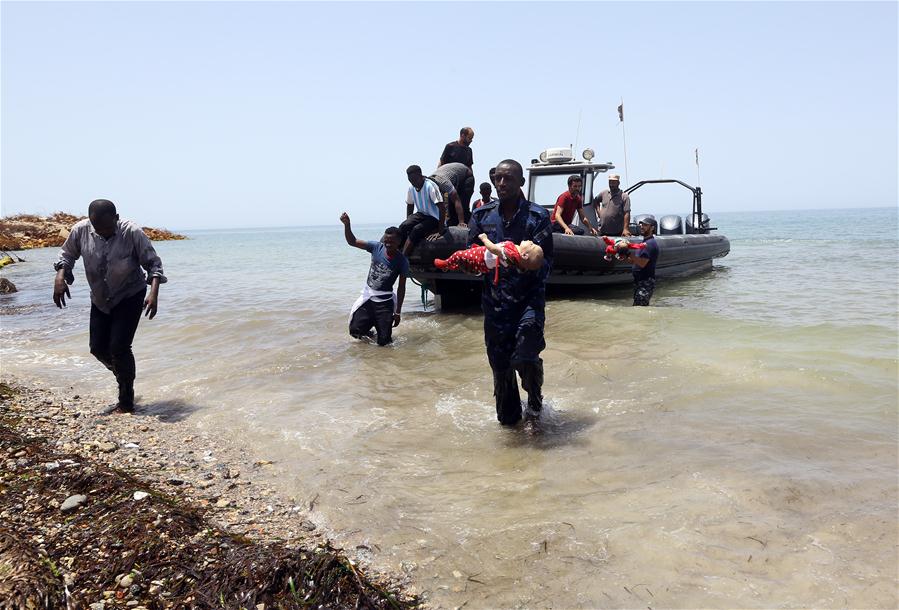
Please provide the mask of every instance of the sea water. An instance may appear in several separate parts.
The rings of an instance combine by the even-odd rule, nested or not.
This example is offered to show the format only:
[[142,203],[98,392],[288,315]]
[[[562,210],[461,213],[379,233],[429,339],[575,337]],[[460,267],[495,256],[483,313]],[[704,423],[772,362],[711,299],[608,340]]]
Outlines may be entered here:
[[[345,244],[341,227],[191,232],[189,241],[156,243],[170,282],[161,287],[157,319],[141,321],[135,342],[140,402],[178,404],[197,425],[238,433],[262,457],[277,460],[277,486],[304,505],[315,498],[313,518],[341,545],[383,568],[407,573],[438,607],[897,607],[897,215],[896,207],[869,210],[729,213],[716,214],[712,223],[731,240],[731,253],[700,276],[659,282],[650,308],[633,308],[628,286],[553,299],[547,303],[545,412],[539,424],[507,430],[496,423],[479,311],[441,313],[423,305],[419,288],[410,283],[395,344],[382,349],[347,336],[348,312],[367,275],[369,255]],[[89,295],[79,263],[68,309],[57,310],[51,299],[55,249],[20,252],[26,261],[3,270],[20,291],[0,298],[3,371],[114,398],[114,380],[88,353]],[[384,227],[356,227],[359,238],[378,239]]]

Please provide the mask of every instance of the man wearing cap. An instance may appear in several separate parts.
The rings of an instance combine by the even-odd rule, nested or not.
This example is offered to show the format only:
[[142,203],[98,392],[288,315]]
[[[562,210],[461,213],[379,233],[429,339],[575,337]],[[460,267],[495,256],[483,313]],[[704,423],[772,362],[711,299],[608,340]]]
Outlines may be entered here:
[[655,268],[659,253],[659,248],[654,235],[657,225],[657,220],[653,216],[649,215],[639,220],[637,225],[640,233],[643,238],[645,247],[640,250],[628,250],[628,262],[633,263],[632,271],[634,279],[634,306],[648,306],[655,287]]
[[594,208],[600,221],[600,234],[610,236],[630,236],[629,228],[630,220],[630,204],[629,195],[620,189],[620,175],[612,173],[609,177],[609,189],[603,191],[593,199]]

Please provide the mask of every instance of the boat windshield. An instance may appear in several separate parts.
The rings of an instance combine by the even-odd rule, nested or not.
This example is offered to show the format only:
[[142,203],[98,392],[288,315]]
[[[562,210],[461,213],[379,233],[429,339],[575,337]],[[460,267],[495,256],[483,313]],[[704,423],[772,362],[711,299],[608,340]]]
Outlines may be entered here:
[[555,205],[556,201],[560,195],[568,190],[568,178],[571,174],[536,175],[530,174],[531,185],[529,191],[530,200],[543,206],[550,208]]

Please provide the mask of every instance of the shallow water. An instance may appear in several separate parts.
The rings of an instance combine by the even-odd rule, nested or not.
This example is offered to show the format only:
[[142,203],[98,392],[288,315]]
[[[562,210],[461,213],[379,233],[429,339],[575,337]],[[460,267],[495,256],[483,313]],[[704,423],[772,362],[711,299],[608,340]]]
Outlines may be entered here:
[[[367,254],[344,245],[340,227],[193,233],[191,241],[156,244],[171,282],[162,287],[158,319],[141,323],[135,345],[142,402],[182,401],[197,424],[241,435],[263,456],[279,460],[279,484],[303,505],[314,500],[316,521],[334,531],[337,542],[384,567],[407,571],[436,605],[478,607],[897,607],[897,209],[854,211],[854,230],[843,226],[848,215],[832,211],[720,214],[712,220],[731,241],[732,253],[697,278],[659,283],[651,308],[631,308],[628,288],[550,300],[547,308],[546,413],[538,424],[503,430],[495,420],[479,313],[442,314],[422,309],[417,288],[410,285],[395,345],[386,349],[353,341],[345,334],[348,310],[367,274]],[[3,269],[21,292],[0,298],[3,370],[113,397],[113,380],[87,353],[88,292],[79,266],[71,307],[59,312],[50,301],[54,250],[23,252],[28,262]],[[359,237],[377,238],[380,227],[359,227]]]

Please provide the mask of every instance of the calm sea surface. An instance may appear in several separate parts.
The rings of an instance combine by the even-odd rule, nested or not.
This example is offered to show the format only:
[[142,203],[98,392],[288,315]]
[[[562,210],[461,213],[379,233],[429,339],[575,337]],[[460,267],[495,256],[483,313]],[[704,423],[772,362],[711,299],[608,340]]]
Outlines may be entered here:
[[[631,308],[629,288],[548,302],[545,361],[547,411],[540,426],[506,430],[496,423],[479,312],[446,314],[423,308],[418,288],[410,284],[404,318],[391,348],[351,341],[346,332],[348,311],[368,273],[368,254],[344,245],[341,227],[194,232],[190,241],[156,244],[170,281],[161,288],[159,316],[142,321],[135,341],[141,402],[183,402],[196,425],[238,433],[264,457],[279,461],[278,485],[304,505],[315,496],[315,518],[352,552],[367,553],[376,565],[407,572],[436,605],[478,607],[897,607],[897,209],[717,214],[712,220],[731,241],[731,254],[702,276],[659,283],[651,308]],[[114,398],[114,381],[87,351],[89,295],[79,263],[70,308],[58,311],[51,302],[54,249],[22,252],[27,261],[2,271],[21,291],[0,298],[3,371]],[[356,227],[357,236],[376,240],[383,227]]]

